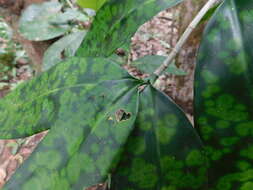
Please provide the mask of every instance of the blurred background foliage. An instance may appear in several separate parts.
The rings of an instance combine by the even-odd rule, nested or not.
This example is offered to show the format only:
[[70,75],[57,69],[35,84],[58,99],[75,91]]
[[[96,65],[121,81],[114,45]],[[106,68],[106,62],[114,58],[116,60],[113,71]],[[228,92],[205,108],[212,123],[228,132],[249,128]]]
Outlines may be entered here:
[[[0,91],[2,87],[3,88],[15,87],[15,82],[17,82],[18,73],[17,71],[22,65],[28,64],[29,60],[29,59],[26,53],[23,49],[21,45],[22,44],[17,43],[12,39],[13,35],[13,31],[12,30],[6,23],[3,18],[4,17],[0,17]],[[28,65],[26,66],[29,70],[31,69]]]

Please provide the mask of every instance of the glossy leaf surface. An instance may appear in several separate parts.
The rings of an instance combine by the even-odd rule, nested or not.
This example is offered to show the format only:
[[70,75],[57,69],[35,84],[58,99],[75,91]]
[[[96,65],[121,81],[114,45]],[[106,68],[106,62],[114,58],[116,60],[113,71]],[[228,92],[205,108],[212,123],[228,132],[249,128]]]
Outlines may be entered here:
[[112,180],[111,189],[130,190],[128,189],[139,190],[186,190],[192,190],[193,189],[204,190],[207,182],[206,164],[206,160],[201,151],[201,142],[194,129],[184,114],[167,96],[150,86],[148,86],[140,95],[140,104],[138,114],[134,125],[134,129],[130,136],[126,145],[119,164],[112,176]]
[[204,142],[207,155],[210,159],[209,178],[209,189],[222,190],[248,190],[253,189],[253,90],[253,63],[253,49],[252,47],[253,37],[252,33],[253,29],[253,1],[226,0],[214,15],[206,29],[198,57],[195,87],[195,124]]
[[124,46],[125,43],[129,43],[132,36],[135,33],[139,26],[154,16],[159,12],[165,9],[173,6],[177,4],[183,0],[117,0],[111,0],[106,3],[98,12],[96,16],[91,29],[88,33],[77,54],[79,56],[108,56],[112,54],[114,50],[120,47]]
[[35,41],[41,41],[51,39],[62,35],[71,28],[68,24],[57,23],[62,20],[60,19],[62,15],[61,10],[62,6],[63,5],[57,2],[44,2],[46,3],[38,4],[33,4],[28,7],[23,13],[20,19],[19,28],[20,33],[27,39]]
[[57,41],[48,48],[44,54],[43,61],[43,69],[44,71],[49,69],[56,64],[62,61],[68,57],[74,56],[82,41],[83,40],[86,33],[86,31],[77,31],[79,32],[75,32],[64,37]]
[[[129,184],[125,187],[135,187],[139,189],[153,189],[162,190],[166,188],[187,189],[199,189],[205,182],[205,160],[201,152],[201,143],[193,128],[180,109],[164,95],[150,86],[147,81],[141,81],[132,77],[116,64],[105,58],[88,58],[82,59],[74,58],[59,64],[26,84],[22,85],[5,99],[1,100],[2,108],[8,104],[15,105],[19,104],[20,97],[24,97],[30,107],[24,107],[30,110],[26,117],[25,110],[21,113],[27,123],[20,122],[20,128],[10,128],[19,134],[27,134],[41,126],[51,127],[48,135],[44,138],[30,158],[22,165],[3,189],[10,190],[14,189],[27,190],[33,189],[40,190],[79,190],[105,181],[108,176],[116,171],[117,176],[113,176],[114,183],[118,188],[119,177],[122,184]],[[29,126],[28,119],[36,118],[40,125]],[[124,169],[125,161],[133,166],[131,171]],[[1,109],[4,118],[8,118],[9,114]],[[130,178],[125,178],[123,171],[126,171]],[[32,115],[34,109],[39,116]],[[129,156],[125,155],[129,150],[131,154]],[[143,171],[138,171],[139,167],[143,167]],[[177,184],[183,177],[183,183]],[[165,176],[168,171],[174,171]],[[7,126],[4,122],[0,126]],[[29,94],[33,88],[33,94]],[[17,114],[20,110],[14,110]],[[178,149],[182,150],[176,153]]]

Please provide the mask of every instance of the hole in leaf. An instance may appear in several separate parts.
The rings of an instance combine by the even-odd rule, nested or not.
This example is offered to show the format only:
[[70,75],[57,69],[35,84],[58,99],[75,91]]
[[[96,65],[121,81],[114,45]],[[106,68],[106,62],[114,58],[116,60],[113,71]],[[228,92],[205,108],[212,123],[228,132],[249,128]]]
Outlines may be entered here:
[[115,112],[115,117],[117,122],[125,121],[131,118],[131,113],[124,111],[126,110],[120,109]]

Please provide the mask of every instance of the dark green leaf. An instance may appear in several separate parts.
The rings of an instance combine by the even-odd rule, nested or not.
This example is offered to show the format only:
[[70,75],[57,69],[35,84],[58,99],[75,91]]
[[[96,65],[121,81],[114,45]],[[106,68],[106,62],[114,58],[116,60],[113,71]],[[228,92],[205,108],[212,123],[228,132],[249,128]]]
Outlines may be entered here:
[[[154,55],[147,55],[149,56],[145,56],[131,63],[132,65],[136,67],[141,71],[145,73],[151,74],[165,61],[166,57],[162,56]],[[181,69],[177,68],[177,67],[174,62],[170,64],[169,63],[168,69],[167,67],[166,72],[171,74],[178,75],[184,75],[188,74]]]
[[136,31],[138,27],[154,16],[159,12],[165,9],[173,6],[177,4],[183,0],[120,0],[111,0],[106,3],[98,12],[96,16],[91,29],[88,33],[77,54],[79,56],[108,56],[112,54],[115,49],[120,47],[129,42],[132,36]]
[[86,31],[78,31],[80,32],[75,32],[64,37],[57,41],[48,48],[44,55],[43,60],[43,69],[44,71],[47,70],[56,64],[60,62],[65,58],[74,56],[82,41],[86,33]]
[[44,2],[46,3],[38,4],[33,4],[28,7],[23,13],[20,20],[19,27],[20,33],[26,38],[30,40],[37,41],[41,41],[51,39],[62,35],[71,28],[68,24],[57,24],[58,22],[56,18],[58,18],[62,15],[61,10],[62,6],[60,3],[56,2]]
[[220,6],[221,2],[219,3],[210,9],[208,11],[201,20],[199,24],[201,24],[209,20],[213,15],[219,6]]
[[234,189],[239,190],[248,190],[253,189],[253,90],[253,53],[252,49],[253,37],[252,33],[253,29],[253,2],[244,0],[240,1],[230,0],[226,0],[214,15],[207,27],[198,57],[195,87],[195,120],[196,128],[198,129],[205,144],[206,152],[210,159],[209,180],[209,188],[217,190],[230,190]]
[[172,189],[179,190],[191,190],[193,189],[204,190],[207,179],[206,170],[206,160],[201,151],[201,141],[190,123],[183,112],[166,96],[152,87],[148,86],[140,95],[140,102],[138,114],[135,123],[133,131],[129,137],[123,153],[121,157],[122,158],[117,168],[113,171],[111,189],[130,190],[128,189],[139,190],[168,190]]

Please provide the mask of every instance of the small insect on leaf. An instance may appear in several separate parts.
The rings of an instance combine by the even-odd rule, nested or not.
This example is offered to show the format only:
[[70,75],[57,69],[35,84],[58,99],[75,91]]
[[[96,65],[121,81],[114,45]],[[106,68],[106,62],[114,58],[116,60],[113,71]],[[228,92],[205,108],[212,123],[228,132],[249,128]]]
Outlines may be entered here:
[[116,121],[119,122],[124,121],[130,119],[131,115],[131,113],[124,111],[126,110],[120,109],[116,111],[115,114]]

